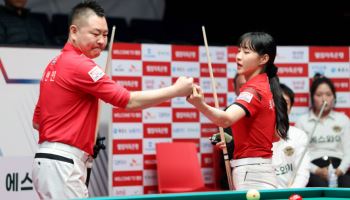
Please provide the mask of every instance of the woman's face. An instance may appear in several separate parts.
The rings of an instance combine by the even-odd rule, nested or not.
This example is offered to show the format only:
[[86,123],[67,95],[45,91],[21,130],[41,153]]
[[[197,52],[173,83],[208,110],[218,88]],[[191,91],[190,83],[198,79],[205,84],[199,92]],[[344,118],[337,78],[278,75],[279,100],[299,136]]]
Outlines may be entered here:
[[314,110],[319,111],[320,111],[324,101],[328,102],[327,103],[327,105],[324,110],[326,112],[333,108],[335,98],[332,92],[330,87],[325,83],[323,83],[319,85],[316,90],[313,97],[312,96],[314,103]]
[[249,80],[253,77],[261,73],[265,64],[269,61],[269,56],[268,54],[264,54],[260,55],[254,48],[251,43],[250,39],[247,39],[242,41],[238,49],[238,52],[236,57],[237,67],[237,73],[240,75],[244,75],[244,76],[247,82]]
[[261,64],[261,58],[259,54],[252,50],[248,48],[244,47],[240,47],[238,50],[238,53],[236,57],[237,67],[237,73],[240,75],[248,76],[248,77],[255,73]]

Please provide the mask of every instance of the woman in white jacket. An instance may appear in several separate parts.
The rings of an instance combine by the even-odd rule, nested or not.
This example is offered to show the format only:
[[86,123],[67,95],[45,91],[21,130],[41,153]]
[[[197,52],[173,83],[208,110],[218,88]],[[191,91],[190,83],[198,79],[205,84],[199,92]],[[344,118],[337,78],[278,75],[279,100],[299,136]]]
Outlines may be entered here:
[[[304,131],[293,126],[290,126],[288,133],[288,139],[286,140],[281,139],[277,142],[273,142],[273,153],[272,162],[275,168],[278,184],[279,188],[302,188],[306,186],[308,182],[310,174],[310,159],[307,151],[300,165],[299,164],[303,153],[307,145],[307,136]],[[288,109],[289,114],[294,102],[294,94],[292,90],[284,84],[280,84],[283,92],[283,96],[286,100]],[[294,179],[292,180],[294,173],[296,173]],[[298,165],[299,165],[299,170],[296,169]],[[294,171],[297,170],[297,172]]]
[[328,167],[331,163],[334,169],[335,167],[335,173],[338,178],[338,187],[350,187],[350,174],[348,170],[350,166],[350,120],[346,115],[340,112],[334,111],[334,106],[336,98],[336,92],[332,81],[324,76],[317,75],[312,84],[310,90],[312,107],[309,112],[298,119],[296,126],[305,131],[308,135],[312,132],[321,108],[324,101],[328,103],[325,108],[320,120],[310,141],[309,149],[311,162],[311,172],[308,187],[328,187],[329,183],[328,179],[329,173]]

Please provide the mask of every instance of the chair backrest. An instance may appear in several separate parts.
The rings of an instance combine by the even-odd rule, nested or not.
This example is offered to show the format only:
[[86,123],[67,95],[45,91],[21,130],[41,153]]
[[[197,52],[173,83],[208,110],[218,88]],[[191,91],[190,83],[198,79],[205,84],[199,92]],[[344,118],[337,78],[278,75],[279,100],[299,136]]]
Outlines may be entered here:
[[172,143],[157,143],[156,146],[157,173],[158,177],[158,188],[160,193],[177,192],[186,192],[195,191],[201,188],[205,187],[197,152],[196,144],[188,142],[174,142]]

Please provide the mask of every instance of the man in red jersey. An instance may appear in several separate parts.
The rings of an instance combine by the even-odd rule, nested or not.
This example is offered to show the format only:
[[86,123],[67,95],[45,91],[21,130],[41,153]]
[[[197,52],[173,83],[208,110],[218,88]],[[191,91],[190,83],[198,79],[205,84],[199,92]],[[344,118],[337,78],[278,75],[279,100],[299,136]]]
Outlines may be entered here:
[[41,199],[59,199],[82,198],[88,197],[88,191],[85,183],[87,176],[87,161],[93,154],[93,148],[95,141],[96,118],[98,110],[98,98],[115,106],[127,109],[133,109],[148,108],[174,97],[191,95],[193,78],[180,77],[172,86],[154,90],[130,92],[110,79],[92,59],[98,57],[105,48],[107,43],[108,30],[103,8],[94,1],[87,1],[77,5],[72,10],[69,29],[69,38],[61,53],[48,64],[40,83],[40,94],[33,117],[33,127],[39,131],[39,149],[35,156],[33,167],[33,184],[38,194]]

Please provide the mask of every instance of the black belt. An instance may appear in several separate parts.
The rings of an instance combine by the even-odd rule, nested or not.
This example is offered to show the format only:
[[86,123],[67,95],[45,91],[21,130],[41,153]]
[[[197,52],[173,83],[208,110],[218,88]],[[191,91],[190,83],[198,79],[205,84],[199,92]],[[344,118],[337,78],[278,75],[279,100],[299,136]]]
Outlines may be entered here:
[[55,160],[61,161],[69,163],[74,164],[74,163],[73,159],[68,158],[61,156],[53,154],[45,153],[36,153],[35,156],[35,158],[45,158]]

